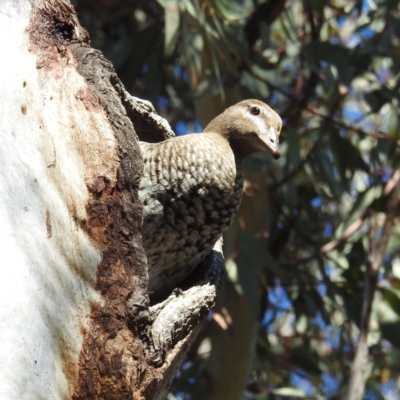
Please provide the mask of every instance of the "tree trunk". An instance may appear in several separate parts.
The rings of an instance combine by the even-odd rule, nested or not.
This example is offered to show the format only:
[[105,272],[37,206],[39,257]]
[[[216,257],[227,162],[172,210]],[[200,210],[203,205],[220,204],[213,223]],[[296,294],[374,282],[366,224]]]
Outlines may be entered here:
[[[169,384],[199,329],[199,323],[213,303],[220,285],[221,253],[218,248],[207,260],[201,284],[188,290],[179,298],[173,297],[152,309],[148,307],[146,258],[141,243],[142,207],[138,198],[138,187],[142,172],[142,161],[137,137],[154,142],[173,136],[170,126],[156,114],[151,104],[131,97],[126,93],[111,65],[100,52],[90,49],[88,33],[78,24],[75,11],[68,1],[60,0],[0,1],[0,53],[3,63],[0,81],[1,136],[0,155],[0,245],[2,257],[0,268],[0,399],[161,399],[167,396]],[[194,305],[191,314],[180,313],[178,324],[174,312],[187,301]]]

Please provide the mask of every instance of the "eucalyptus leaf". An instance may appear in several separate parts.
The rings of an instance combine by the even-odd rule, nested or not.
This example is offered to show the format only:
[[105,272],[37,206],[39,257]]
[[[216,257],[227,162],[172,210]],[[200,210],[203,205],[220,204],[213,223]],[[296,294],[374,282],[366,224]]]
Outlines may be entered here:
[[[340,135],[337,129],[332,129],[330,135],[332,146],[335,152],[335,160],[337,161],[337,165],[343,165],[343,168],[359,169],[369,173],[369,169],[362,157],[359,150],[347,139]],[[343,172],[342,180],[346,179]]]
[[321,177],[324,181],[324,183],[328,185],[330,189],[332,194],[336,199],[340,198],[344,191],[344,187],[343,186],[338,172],[333,161],[326,152],[321,151],[316,154],[315,157]]
[[388,135],[389,135],[396,138],[400,138],[400,118],[399,113],[397,109],[393,108],[390,113],[387,125],[387,131]]
[[400,328],[400,321],[396,321],[398,322],[382,322],[380,323],[380,327],[382,334],[383,337],[393,344],[396,348],[400,348],[400,334],[399,336]]
[[335,65],[339,72],[338,76],[339,80],[345,82],[349,79],[350,75],[350,71],[349,52],[345,47],[338,45],[332,44],[328,42],[313,42],[306,48],[306,54],[307,60],[311,67],[315,70],[319,70],[319,63],[323,61],[331,64]]
[[364,96],[370,107],[372,112],[377,112],[381,109],[384,104],[388,103],[391,99],[387,97],[383,91],[379,89],[366,93]]
[[284,396],[288,396],[296,398],[305,398],[307,397],[305,393],[302,390],[291,387],[284,387],[286,388],[282,388],[276,389],[272,392],[276,395]]
[[380,290],[382,291],[381,292],[384,300],[389,304],[393,311],[397,313],[400,317],[400,298],[396,291],[384,288]]
[[179,32],[180,22],[180,12],[177,0],[166,0],[164,5],[165,9],[165,55],[167,56],[171,55],[175,48],[177,41]]
[[364,214],[373,202],[381,196],[382,192],[382,186],[371,186],[363,192],[358,195],[354,203],[352,208],[349,213],[343,216],[343,218],[345,221],[345,227],[349,226],[353,222]]

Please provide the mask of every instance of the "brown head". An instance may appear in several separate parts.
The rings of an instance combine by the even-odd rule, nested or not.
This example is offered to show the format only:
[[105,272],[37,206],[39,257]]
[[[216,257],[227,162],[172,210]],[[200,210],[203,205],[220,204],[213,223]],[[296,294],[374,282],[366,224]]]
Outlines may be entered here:
[[242,101],[230,107],[210,122],[203,131],[206,132],[212,132],[220,134],[228,140],[234,153],[239,159],[243,159],[254,153],[265,151],[269,151],[275,159],[280,158],[279,143],[279,136],[282,125],[282,121],[278,114],[267,105],[260,101],[251,99]]

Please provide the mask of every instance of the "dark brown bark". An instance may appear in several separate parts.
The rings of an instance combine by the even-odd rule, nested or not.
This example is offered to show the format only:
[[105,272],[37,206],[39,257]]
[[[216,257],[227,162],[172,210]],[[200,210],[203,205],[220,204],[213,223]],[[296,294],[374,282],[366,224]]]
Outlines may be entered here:
[[[137,138],[132,122],[127,117],[120,99],[113,89],[112,81],[117,79],[111,63],[104,59],[100,53],[78,44],[72,44],[70,48],[78,64],[78,71],[86,80],[89,90],[94,93],[112,125],[114,133],[117,139],[120,164],[117,183],[112,185],[100,177],[96,185],[88,188],[91,196],[87,208],[89,219],[84,223],[90,236],[96,236],[103,251],[103,259],[98,268],[96,289],[100,291],[104,300],[104,306],[96,305],[92,311],[92,325],[87,332],[80,359],[80,380],[74,396],[75,399],[103,398],[132,398],[134,381],[143,379],[146,372],[145,368],[136,370],[133,357],[140,359],[144,365],[148,344],[146,340],[146,328],[149,324],[146,261],[141,242],[140,229],[142,217],[142,207],[138,198],[138,190],[143,166]],[[90,349],[91,353],[89,357],[85,349]]]

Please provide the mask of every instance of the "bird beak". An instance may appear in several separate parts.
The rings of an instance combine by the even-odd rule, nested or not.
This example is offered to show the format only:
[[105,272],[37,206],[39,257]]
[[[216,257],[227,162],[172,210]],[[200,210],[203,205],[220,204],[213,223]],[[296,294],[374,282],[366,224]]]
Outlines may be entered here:
[[259,138],[262,142],[263,147],[271,153],[275,160],[280,158],[279,141],[279,135],[277,131],[273,128],[271,127],[267,132],[263,133],[259,136]]

